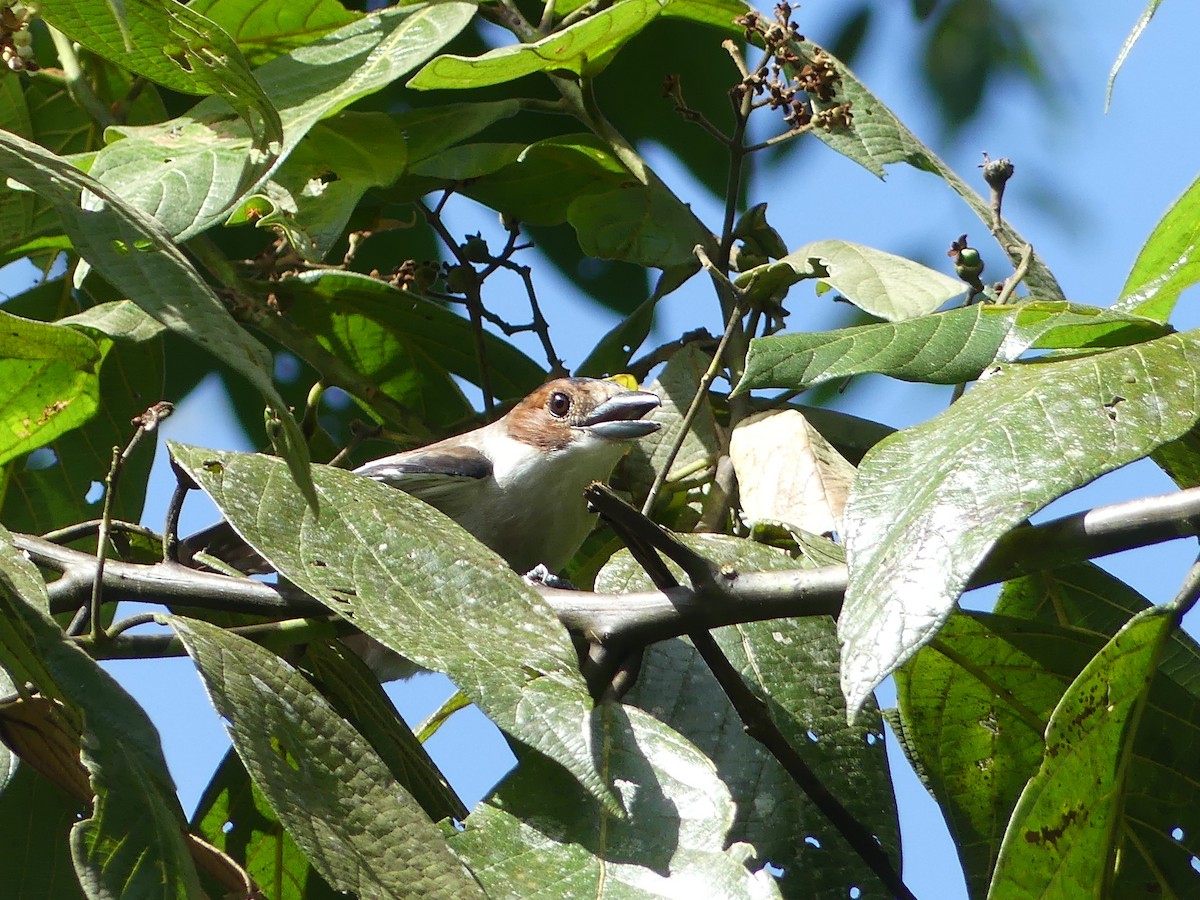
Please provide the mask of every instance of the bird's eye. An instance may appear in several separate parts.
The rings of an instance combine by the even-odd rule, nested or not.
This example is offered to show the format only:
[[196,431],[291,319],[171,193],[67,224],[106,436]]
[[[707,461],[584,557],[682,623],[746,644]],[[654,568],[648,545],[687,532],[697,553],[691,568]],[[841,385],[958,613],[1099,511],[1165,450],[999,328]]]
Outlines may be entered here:
[[547,408],[551,415],[557,418],[562,418],[566,416],[570,410],[571,406],[571,399],[566,393],[559,391],[551,394],[547,402]]

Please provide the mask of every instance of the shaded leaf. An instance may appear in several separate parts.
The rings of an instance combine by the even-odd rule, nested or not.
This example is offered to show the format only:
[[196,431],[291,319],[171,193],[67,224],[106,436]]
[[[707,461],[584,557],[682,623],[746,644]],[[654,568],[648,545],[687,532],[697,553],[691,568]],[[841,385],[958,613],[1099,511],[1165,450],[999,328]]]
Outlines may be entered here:
[[[866,898],[886,898],[887,890],[873,879],[862,879],[862,861],[768,752],[745,733],[742,721],[689,641],[676,639],[647,647],[638,683],[626,698],[682,734],[711,759],[737,807],[737,818],[726,840],[751,842],[759,856],[784,870],[777,883],[783,896],[799,898],[854,895]],[[882,844],[894,859],[898,858],[899,834],[881,728],[875,711],[849,726],[837,682],[838,647],[831,619],[812,617],[750,623],[714,630],[714,638],[752,690],[766,701],[772,718],[821,781]],[[745,571],[785,571],[812,566],[775,549],[741,539],[715,535],[684,535],[687,545],[713,562]],[[649,589],[652,584],[626,551],[616,555],[599,575],[597,590],[620,592]]]
[[1195,365],[1200,333],[1189,332],[1080,358],[1033,362],[1002,367],[935,419],[886,439],[865,456],[845,512],[849,583],[838,630],[843,642],[843,686],[852,712],[879,682],[939,630],[971,575],[999,537],[1053,499],[1186,433],[1200,416],[1200,374]]
[[543,757],[522,752],[517,770],[506,778],[494,796],[472,813],[463,832],[450,837],[451,847],[468,863],[490,896],[529,900],[568,897],[717,897],[768,898],[780,896],[773,879],[765,870],[748,868],[755,849],[740,842],[727,847],[727,832],[734,820],[735,806],[713,769],[712,763],[682,736],[640,710],[605,702],[599,707],[594,742],[600,754],[599,764],[613,790],[620,793],[629,812],[625,821],[615,817]]
[[79,730],[80,757],[88,772],[94,799],[89,817],[75,822],[70,837],[72,859],[81,885],[88,896],[136,896],[150,898],[200,898],[201,892],[184,834],[182,813],[163,756],[157,733],[142,709],[100,666],[66,638],[44,610],[47,601],[44,582],[31,583],[28,571],[34,568],[11,544],[8,532],[0,528],[0,629],[0,663],[17,679],[31,681],[43,696],[60,701],[71,728]]
[[581,247],[586,254],[604,259],[615,259],[663,269],[687,265],[695,261],[694,246],[709,244],[712,240],[690,209],[666,189],[635,184],[606,191],[576,196],[567,209],[568,219],[575,230]]
[[191,824],[192,829],[219,850],[242,862],[253,881],[263,890],[269,900],[334,900],[341,895],[325,882],[282,825],[268,801],[254,785],[237,753],[230,749],[218,767],[200,799]]

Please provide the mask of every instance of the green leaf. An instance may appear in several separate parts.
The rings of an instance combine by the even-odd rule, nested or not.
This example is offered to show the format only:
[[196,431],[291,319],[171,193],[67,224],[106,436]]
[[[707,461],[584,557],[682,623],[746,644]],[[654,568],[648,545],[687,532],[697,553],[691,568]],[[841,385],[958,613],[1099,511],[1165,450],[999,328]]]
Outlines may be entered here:
[[845,512],[849,581],[838,630],[843,642],[843,688],[853,712],[875,685],[933,636],[946,620],[970,577],[999,537],[1050,501],[1183,435],[1198,418],[1200,332],[1193,331],[1084,357],[1003,366],[935,419],[881,441],[864,459]]
[[[176,119],[150,126],[119,126],[108,129],[111,142],[97,156],[89,172],[130,203],[152,213],[171,234],[183,240],[223,221],[230,206],[245,192],[238,178],[252,142],[242,122],[231,121],[225,101],[211,97]],[[255,74],[283,122],[285,137],[279,157],[284,159],[317,121],[384,87],[419,64],[462,29],[474,14],[475,4],[448,0],[440,3],[393,8],[363,18],[260,67]]]
[[505,732],[563,764],[593,795],[611,801],[585,739],[592,720],[592,703],[577,669],[576,653],[563,627],[530,586],[448,517],[401,491],[339,469],[317,466],[312,470],[321,502],[319,517],[294,494],[277,460],[257,455],[224,453],[171,443],[172,456],[192,476],[243,538],[288,580],[385,645],[422,666],[446,673]]
[[587,255],[604,259],[615,259],[663,269],[695,262],[694,247],[699,244],[707,244],[712,240],[686,205],[664,188],[632,184],[627,186],[601,192],[584,194],[573,199],[567,210],[568,219],[575,230],[581,247]]
[[470,815],[464,831],[451,837],[450,846],[472,868],[490,897],[535,900],[568,897],[622,898],[635,897],[699,897],[776,898],[781,896],[773,878],[761,867],[752,873],[756,849],[740,842],[728,847],[727,834],[737,812],[726,788],[716,776],[711,762],[682,736],[638,709],[605,702],[599,708],[594,742],[599,756],[597,762],[613,790],[621,793],[629,814],[625,821],[617,818],[542,757],[522,750],[517,770],[506,778],[494,796]]
[[[746,734],[734,708],[688,640],[677,639],[646,647],[637,686],[624,698],[682,734],[716,765],[717,775],[736,803],[737,817],[725,840],[749,842],[759,855],[784,871],[777,881],[785,897],[846,897],[856,885],[862,898],[888,897],[883,885],[862,879],[861,860],[764,747]],[[899,832],[878,710],[849,726],[838,686],[838,647],[833,620],[813,617],[772,620],[717,629],[712,633],[729,659],[754,692],[766,700],[773,720],[827,789],[878,839],[894,861],[899,859]],[[712,562],[741,571],[785,571],[812,567],[776,549],[741,539],[718,535],[684,535],[685,544]],[[653,589],[653,585],[626,550],[615,555],[597,577],[596,591],[619,593]]]
[[95,797],[90,816],[75,823],[69,840],[76,873],[87,896],[134,896],[150,898],[199,898],[202,893],[184,836],[182,815],[154,727],[141,708],[102,668],[66,637],[45,611],[47,590],[33,569],[34,584],[28,573],[33,567],[12,545],[8,532],[0,527],[0,664],[18,679],[31,681],[41,694],[61,703],[71,725],[79,730],[80,759],[87,769]]
[[[124,321],[159,324],[126,300],[109,306],[106,317],[99,307],[59,322],[95,325],[98,332],[110,334],[116,339],[109,348],[99,375],[98,410],[85,424],[63,434],[48,445],[49,455],[42,451],[43,459],[16,460],[5,466],[0,475],[0,520],[14,530],[30,533],[41,533],[97,517],[101,498],[93,494],[94,485],[102,484],[111,464],[112,447],[126,445],[134,430],[131,419],[162,398],[163,351],[159,340],[136,344],[120,340],[122,328],[118,320],[126,318],[112,308],[128,307],[136,313]],[[112,513],[115,518],[133,522],[141,515],[146,484],[153,459],[152,448],[145,447],[125,460],[119,488],[113,499]],[[20,303],[20,296],[8,304]]]
[[1121,292],[1121,298],[1115,305],[1116,309],[1165,322],[1169,318],[1182,291],[1200,281],[1200,188],[1199,178],[1175,202],[1155,227],[1140,252]]
[[1111,69],[1106,83],[1105,104],[1105,111],[1108,111],[1111,101],[1115,80],[1129,54],[1161,4],[1162,0],[1149,0],[1148,4],[1124,42]]
[[[516,152],[505,163],[474,175],[452,176],[472,179],[463,189],[463,193],[524,223],[547,226],[567,222],[574,200],[585,194],[603,191],[632,181],[627,169],[607,150],[601,141],[588,135],[567,135],[537,142],[527,146],[511,145]],[[664,195],[663,202],[667,207],[673,199]],[[417,170],[424,174],[431,174],[425,166]]]
[[1149,690],[1165,641],[1178,622],[1174,609],[1155,607],[1140,613],[1100,651],[1063,695],[1046,728],[1046,754],[1040,769],[1022,794],[1007,828],[989,897],[998,899],[1054,896],[1105,896],[1112,890],[1117,850],[1123,842],[1123,805],[1127,793],[1132,750]]
[[0,464],[52,441],[64,433],[86,422],[97,410],[99,391],[99,370],[106,349],[85,335],[68,327],[42,323],[0,311]]
[[199,802],[191,824],[192,830],[218,850],[236,859],[270,900],[335,900],[342,896],[325,882],[282,825],[270,804],[252,782],[239,756],[231,748],[220,763]]
[[146,78],[186,94],[217,95],[236,110],[250,136],[242,162],[235,179],[241,188],[250,185],[271,166],[283,143],[284,134],[280,116],[251,71],[236,42],[216,24],[188,7],[169,0],[122,0],[119,6],[107,0],[49,0],[39,4],[40,14],[51,25],[96,54]]
[[[973,897],[985,895],[1010,815],[1025,784],[1042,766],[1045,725],[1069,685],[1130,617],[1151,607],[1138,593],[1090,562],[1020,578],[1006,585],[993,615],[954,614],[941,633],[895,674],[908,752],[919,761],[955,837]],[[1162,895],[1188,895],[1196,877],[1190,859],[1200,840],[1200,800],[1187,763],[1200,743],[1200,649],[1184,632],[1174,630],[1165,646],[1135,745],[1124,798],[1123,827],[1128,837],[1114,896],[1134,896],[1158,881]],[[1078,785],[1078,799],[1087,807],[1097,800],[1090,785]]]
[[845,241],[828,240],[809,244],[780,259],[748,270],[735,278],[735,284],[748,292],[751,297],[769,297],[803,279],[817,278],[835,288],[852,303],[872,315],[892,322],[927,315],[966,291],[966,285],[961,281],[904,258],[879,250]]
[[368,742],[292,667],[264,647],[201,620],[173,617],[170,622],[196,664],[218,713],[229,722],[234,746],[256,786],[265,796],[297,844],[332,887],[371,899],[418,893],[429,896],[481,896],[477,885],[446,847],[444,837],[392,775]]
[[[203,277],[153,218],[125,201],[103,185],[38,146],[16,136],[0,133],[0,171],[53,202],[77,252],[106,280],[165,325],[205,349],[253,384],[282,422],[287,459],[297,484],[307,496],[311,493],[306,442],[272,380],[272,362],[265,348],[235,322]],[[90,192],[98,203],[86,211],[80,206],[81,192]]]
[[1014,305],[979,304],[894,323],[871,324],[816,333],[786,334],[752,340],[745,372],[734,393],[769,387],[806,389],[825,382],[868,372],[880,373],[908,381],[954,385],[976,379],[993,363],[1014,361],[1029,349],[1077,349],[1119,346],[1162,336],[1168,329],[1153,320],[1094,307],[1064,303],[1035,301]]
[[311,43],[328,32],[356,20],[359,16],[335,0],[261,0],[252,3],[245,0],[191,0],[189,8],[220,26],[235,39],[241,51],[252,65],[258,65],[284,53]]
[[[342,233],[359,200],[369,188],[389,185],[402,174],[406,166],[404,131],[395,124],[393,118],[383,113],[343,112],[328,120],[316,124],[275,173],[271,182],[288,193],[294,208],[278,211],[287,214],[289,227],[302,229],[307,239],[291,241],[296,250],[312,261],[323,260]],[[269,215],[258,220],[258,228],[274,224]],[[234,222],[241,218],[235,213]]]
[[[469,321],[443,306],[370,277],[343,272],[311,272],[280,285],[280,296],[287,298],[289,316],[314,334],[327,349],[353,365],[355,370],[373,379],[382,390],[431,425],[447,426],[474,414],[452,375],[478,385],[482,380]],[[506,341],[486,333],[484,342],[492,388],[502,399],[519,400],[545,380],[545,370]]]
[[671,0],[620,0],[612,6],[591,15],[567,28],[532,43],[511,45],[495,49],[477,57],[442,55],[430,61],[407,83],[408,87],[420,90],[445,88],[454,89],[475,88],[504,83],[536,72],[567,73],[589,77],[600,73],[621,46],[661,13]]

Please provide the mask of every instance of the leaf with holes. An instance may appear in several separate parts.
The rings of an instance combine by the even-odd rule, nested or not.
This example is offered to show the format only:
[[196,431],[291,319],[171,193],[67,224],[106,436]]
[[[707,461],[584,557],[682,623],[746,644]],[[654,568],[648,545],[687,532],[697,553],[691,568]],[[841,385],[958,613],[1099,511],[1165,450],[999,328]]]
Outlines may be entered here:
[[887,675],[938,632],[977,566],[1002,535],[1052,500],[1187,433],[1200,416],[1200,332],[1192,331],[1098,354],[1004,366],[931,421],[884,439],[864,457],[845,511],[849,583],[838,631],[843,643],[842,683],[852,713]]
[[[130,204],[87,175],[39,147],[16,136],[0,133],[0,171],[54,203],[76,251],[116,288],[173,331],[201,346],[255,386],[281,421],[284,450],[296,484],[310,497],[307,443],[272,379],[272,362],[266,349],[236,322],[195,267],[153,218]],[[80,207],[81,195],[88,193],[103,203],[88,211]]]

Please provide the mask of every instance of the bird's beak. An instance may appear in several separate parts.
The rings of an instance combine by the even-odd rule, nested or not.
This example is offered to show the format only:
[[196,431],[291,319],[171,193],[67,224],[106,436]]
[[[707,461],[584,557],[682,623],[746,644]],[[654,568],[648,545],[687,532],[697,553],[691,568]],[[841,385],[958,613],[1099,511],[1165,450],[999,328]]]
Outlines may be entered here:
[[660,406],[661,402],[657,395],[644,391],[626,391],[611,398],[600,405],[581,424],[592,433],[609,440],[619,441],[636,439],[657,431],[660,427],[659,422],[644,421],[640,418]]

